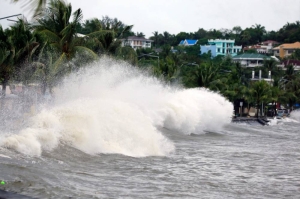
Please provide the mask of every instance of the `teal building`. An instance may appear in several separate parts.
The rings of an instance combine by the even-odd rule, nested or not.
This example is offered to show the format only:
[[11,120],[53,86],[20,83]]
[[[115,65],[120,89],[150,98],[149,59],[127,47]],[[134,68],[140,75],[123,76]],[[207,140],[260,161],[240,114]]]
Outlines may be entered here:
[[209,40],[208,41],[208,45],[200,45],[200,48],[201,54],[208,53],[210,50],[213,58],[214,57],[220,55],[228,55],[235,56],[239,52],[242,50],[242,46],[234,46],[235,40],[225,39],[211,39]]

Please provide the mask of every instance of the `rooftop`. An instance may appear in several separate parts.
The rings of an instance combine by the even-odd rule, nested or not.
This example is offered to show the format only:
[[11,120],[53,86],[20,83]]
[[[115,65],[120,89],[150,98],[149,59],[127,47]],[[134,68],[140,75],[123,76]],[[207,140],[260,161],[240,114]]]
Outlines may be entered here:
[[179,44],[180,45],[184,45],[185,43],[185,42],[189,45],[195,45],[198,41],[199,40],[194,40],[184,39],[186,40],[181,40]]
[[266,47],[259,45],[254,45],[250,46],[244,47],[244,50],[253,49],[266,49]]
[[256,59],[254,60],[261,59],[259,60],[267,59],[271,59],[271,58],[265,55],[260,54],[256,53],[246,53],[238,55],[237,55],[232,58],[235,59]]
[[267,45],[271,43],[272,44],[278,44],[278,42],[273,40],[267,40],[260,43],[263,43],[261,44]]
[[274,48],[273,49],[273,50],[277,50],[281,48],[282,47],[284,49],[296,49],[300,48],[300,42],[297,42],[293,43],[286,43]]
[[151,41],[151,42],[154,40],[145,39],[144,37],[130,36],[125,39],[120,39],[123,40],[130,40],[143,41]]

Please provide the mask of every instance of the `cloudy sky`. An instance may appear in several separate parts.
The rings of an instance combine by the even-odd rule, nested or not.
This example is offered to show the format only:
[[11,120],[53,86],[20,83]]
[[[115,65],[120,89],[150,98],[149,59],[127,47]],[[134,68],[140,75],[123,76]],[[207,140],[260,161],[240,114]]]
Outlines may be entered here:
[[[224,28],[231,29],[235,26],[240,26],[243,28],[250,27],[255,24],[261,24],[269,31],[279,29],[288,22],[300,21],[300,0],[68,0],[72,5],[74,11],[80,7],[83,11],[84,19],[97,18],[101,18],[106,15],[112,18],[117,18],[127,25],[134,25],[133,32],[143,32],[147,37],[152,36],[154,31],[162,32],[167,31],[172,34],[176,34],[182,31],[187,32],[196,32],[199,28],[210,29],[219,29]],[[11,15],[22,13],[25,17],[30,18],[31,14],[24,6],[25,0],[18,0],[21,2],[13,5],[10,0],[0,0],[0,18]],[[1,25],[6,29],[12,23],[6,20],[0,20]]]

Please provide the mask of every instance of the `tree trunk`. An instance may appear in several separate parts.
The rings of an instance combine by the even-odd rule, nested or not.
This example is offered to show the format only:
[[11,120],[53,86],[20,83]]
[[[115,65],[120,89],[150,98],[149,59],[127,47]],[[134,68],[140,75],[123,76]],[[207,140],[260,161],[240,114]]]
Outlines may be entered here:
[[45,96],[46,91],[47,87],[47,81],[42,81],[42,90],[41,91],[43,96]]
[[273,107],[275,115],[276,117],[277,113],[277,102],[273,102],[275,103],[275,109],[273,105]]
[[5,80],[7,79],[3,80],[2,84],[1,97],[4,98],[6,94],[6,92],[7,80]]
[[256,110],[257,114],[257,118],[259,118],[258,114],[259,112],[259,101],[257,101],[257,112]]

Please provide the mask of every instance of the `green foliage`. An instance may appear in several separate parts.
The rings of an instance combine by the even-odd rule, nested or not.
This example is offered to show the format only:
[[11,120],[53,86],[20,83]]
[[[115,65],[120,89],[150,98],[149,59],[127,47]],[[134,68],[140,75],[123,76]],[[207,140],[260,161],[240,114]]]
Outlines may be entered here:
[[135,52],[133,48],[126,46],[125,47],[121,47],[117,48],[116,53],[116,57],[120,59],[122,59],[128,62],[132,65],[137,65],[138,61],[137,57],[137,53]]
[[[250,103],[258,105],[263,102],[279,102],[292,104],[300,101],[300,93],[299,89],[300,81],[299,73],[290,64],[285,71],[278,68],[275,60],[264,60],[264,66],[252,69],[244,68],[233,62],[231,58],[226,56],[219,56],[212,58],[210,53],[200,55],[200,45],[207,44],[207,39],[235,39],[236,45],[253,45],[265,40],[275,40],[280,43],[300,41],[300,22],[288,23],[278,31],[266,31],[264,26],[258,24],[242,29],[239,25],[229,29],[215,29],[205,30],[201,28],[194,32],[181,32],[177,34],[171,34],[165,30],[161,33],[154,31],[152,38],[155,49],[141,49],[135,50],[129,47],[121,47],[121,39],[132,35],[145,36],[142,32],[132,33],[132,25],[126,25],[118,19],[106,16],[101,19],[94,18],[81,23],[82,15],[81,8],[72,13],[72,6],[62,0],[29,0],[36,5],[31,5],[37,15],[44,8],[38,20],[38,24],[30,27],[26,21],[19,21],[16,25],[4,31],[0,27],[0,81],[4,85],[11,79],[19,81],[39,81],[43,86],[43,90],[50,89],[57,84],[64,75],[81,67],[86,63],[95,60],[98,54],[107,54],[126,61],[130,64],[148,68],[156,76],[169,83],[180,81],[187,87],[206,87],[223,95],[231,101],[238,99],[243,99]],[[253,83],[249,80],[253,69],[257,74],[260,69],[264,76],[268,76],[269,70],[274,81],[273,87],[262,81]],[[198,39],[197,45],[188,47],[178,46],[179,42],[185,39]],[[300,60],[300,51],[296,50],[289,58]],[[175,53],[170,49],[177,49]],[[45,2],[49,3],[47,7]]]

